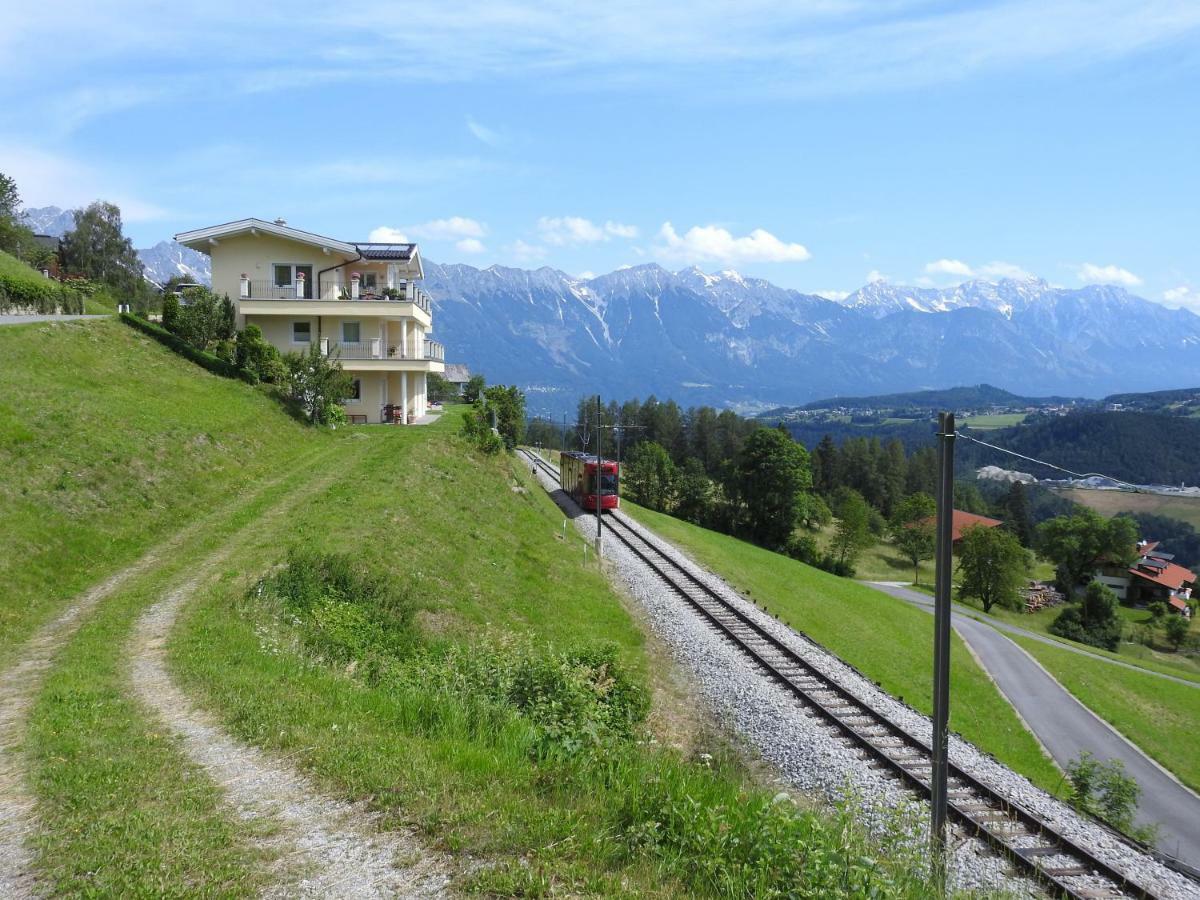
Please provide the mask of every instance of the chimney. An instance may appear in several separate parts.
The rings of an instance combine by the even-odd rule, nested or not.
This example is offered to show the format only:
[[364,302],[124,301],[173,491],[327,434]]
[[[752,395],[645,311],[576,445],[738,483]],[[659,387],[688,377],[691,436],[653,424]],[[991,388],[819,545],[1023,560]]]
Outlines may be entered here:
[[277,218],[274,220],[274,224],[280,226],[285,226],[287,223],[285,219],[281,218]]

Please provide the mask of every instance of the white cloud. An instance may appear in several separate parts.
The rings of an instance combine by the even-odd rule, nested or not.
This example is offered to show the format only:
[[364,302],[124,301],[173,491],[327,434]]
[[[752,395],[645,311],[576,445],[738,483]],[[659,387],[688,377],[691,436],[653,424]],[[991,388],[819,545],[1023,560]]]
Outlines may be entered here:
[[481,238],[487,234],[487,227],[482,222],[466,217],[455,216],[447,218],[432,220],[424,223],[408,226],[405,230],[419,238],[434,240],[446,240],[458,238]]
[[615,237],[630,239],[638,237],[639,231],[637,226],[614,222],[610,220],[600,225],[586,218],[574,216],[540,217],[536,226],[543,241],[556,246],[564,246],[603,242]]
[[610,220],[605,223],[604,229],[607,234],[617,237],[629,239],[637,238],[639,234],[639,230],[637,226],[627,224],[617,223]]
[[1081,282],[1092,284],[1099,283],[1113,283],[1131,287],[1142,284],[1142,279],[1128,270],[1112,264],[1101,266],[1090,263],[1083,263],[1077,271],[1077,276]]
[[482,242],[476,238],[465,238],[455,243],[456,249],[463,253],[476,254],[483,253],[486,249]]
[[397,229],[385,226],[381,226],[374,229],[369,233],[368,238],[369,242],[382,243],[410,243],[409,238],[405,233]]
[[936,261],[928,263],[924,266],[924,271],[929,274],[941,274],[970,277],[974,274],[972,268],[966,263],[960,260],[943,258]]
[[867,275],[867,282],[869,283],[888,282],[888,277],[877,270],[871,270]]
[[816,295],[832,301],[840,301],[849,297],[851,292],[838,290],[821,290],[815,292]]
[[546,248],[538,245],[530,244],[517,238],[508,248],[508,252],[516,261],[523,262],[528,262],[543,260],[547,254]]
[[581,280],[590,280],[596,277],[595,273],[589,270],[586,270],[580,273],[576,276]]
[[1189,285],[1181,285],[1164,291],[1162,295],[1163,305],[1173,309],[1187,309],[1200,315],[1200,291],[1195,290]]
[[1000,279],[1029,280],[1036,276],[1016,264],[1002,261],[994,261],[979,267],[978,274],[982,277],[990,279]]
[[503,138],[498,132],[480,123],[470,116],[466,117],[466,126],[468,130],[476,139],[485,144],[492,147],[499,147],[503,142]]
[[654,249],[659,257],[672,261],[694,263],[715,261],[724,264],[734,264],[746,262],[797,262],[809,259],[811,254],[803,244],[785,242],[763,229],[754,229],[747,235],[737,238],[728,230],[715,225],[694,226],[680,237],[670,222],[664,222],[658,234],[660,242]]
[[[487,227],[482,223],[470,218],[455,216],[397,228],[381,226],[373,230],[369,236],[370,241],[400,243],[406,243],[416,239],[435,240],[458,240],[460,245],[480,248],[463,252],[482,252],[483,246],[479,239],[487,235]],[[474,243],[467,243],[473,239]]]

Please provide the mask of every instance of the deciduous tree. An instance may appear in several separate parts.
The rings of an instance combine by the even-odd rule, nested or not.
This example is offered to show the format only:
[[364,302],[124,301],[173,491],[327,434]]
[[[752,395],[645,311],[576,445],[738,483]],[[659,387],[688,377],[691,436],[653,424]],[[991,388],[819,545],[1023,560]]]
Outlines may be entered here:
[[636,501],[654,510],[665,511],[673,495],[677,475],[676,468],[665,448],[653,441],[645,441],[638,444],[630,454],[623,470],[624,485]]
[[135,300],[145,295],[146,285],[143,275],[143,266],[130,239],[123,235],[120,209],[116,205],[97,200],[85,208],[74,213],[75,227],[64,235],[61,246],[62,262],[66,270],[106,284],[124,299]]
[[1123,567],[1130,565],[1136,556],[1137,528],[1131,520],[1121,517],[1106,519],[1090,509],[1083,508],[1070,516],[1060,516],[1042,523],[1037,530],[1037,544],[1042,554],[1060,567],[1063,592],[1070,594],[1102,563]]
[[985,612],[989,612],[996,605],[1012,609],[1021,609],[1020,589],[1028,577],[1030,565],[1029,554],[1020,544],[1014,535],[1002,529],[976,525],[964,529],[959,551],[958,577],[960,593],[965,596],[974,597],[982,603]]
[[729,490],[737,505],[742,523],[751,538],[764,546],[777,547],[785,544],[797,522],[797,495],[811,486],[811,476],[807,451],[784,431],[772,428],[759,428],[749,436],[738,455],[729,480]]
[[914,568],[914,582],[919,584],[919,565],[921,561],[931,559],[934,555],[936,543],[935,523],[931,521],[936,513],[936,504],[933,498],[922,492],[917,492],[908,497],[898,505],[892,523],[892,542]]

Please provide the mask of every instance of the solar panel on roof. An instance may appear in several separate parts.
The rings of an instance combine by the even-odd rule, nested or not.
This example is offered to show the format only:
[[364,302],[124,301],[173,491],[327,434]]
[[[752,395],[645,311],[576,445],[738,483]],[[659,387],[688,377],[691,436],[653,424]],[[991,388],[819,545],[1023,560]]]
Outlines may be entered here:
[[1146,559],[1141,561],[1140,565],[1146,568],[1154,569],[1160,571],[1165,571],[1168,564],[1161,561],[1149,559]]
[[1147,556],[1152,558],[1166,560],[1172,560],[1175,558],[1174,554],[1166,553],[1158,551],[1153,551],[1147,554]]

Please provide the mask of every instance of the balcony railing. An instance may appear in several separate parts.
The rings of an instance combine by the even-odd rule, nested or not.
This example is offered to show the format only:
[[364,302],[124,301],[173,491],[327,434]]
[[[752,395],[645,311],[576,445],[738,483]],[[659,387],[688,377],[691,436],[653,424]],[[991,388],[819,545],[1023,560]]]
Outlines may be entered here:
[[328,338],[320,338],[320,351],[323,356],[331,356],[345,360],[388,359],[404,359],[444,361],[444,347],[440,342],[432,340],[423,340],[423,355],[404,353],[405,347],[394,345],[386,345],[379,339],[371,339],[355,342],[333,341]]
[[366,287],[360,284],[356,297],[353,283],[330,277],[321,278],[319,296],[314,298],[312,283],[305,281],[298,281],[293,284],[280,285],[271,279],[241,279],[240,284],[240,299],[297,300],[307,300],[318,299],[327,301],[352,300],[402,302],[413,303],[431,315],[431,302],[428,294],[413,282],[397,282],[394,287]]

